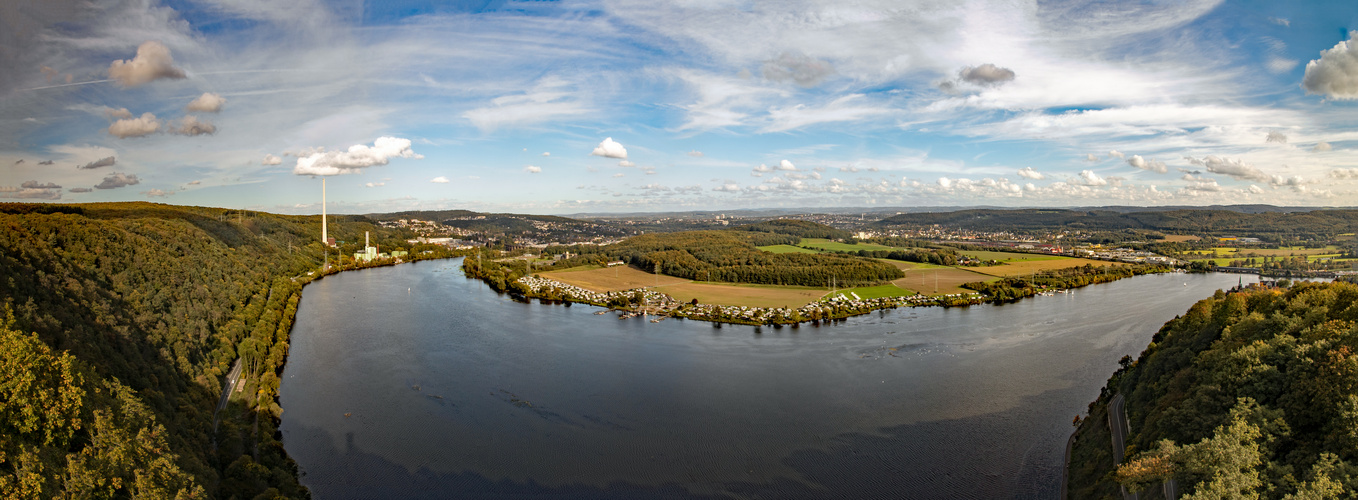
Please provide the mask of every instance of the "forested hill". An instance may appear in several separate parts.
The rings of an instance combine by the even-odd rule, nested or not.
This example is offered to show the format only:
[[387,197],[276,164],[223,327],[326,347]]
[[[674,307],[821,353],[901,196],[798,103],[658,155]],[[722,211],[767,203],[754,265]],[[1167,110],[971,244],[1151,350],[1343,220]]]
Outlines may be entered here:
[[[69,205],[0,204],[0,319],[0,369],[0,498],[175,498],[253,498],[262,494],[304,498],[308,494],[296,484],[296,468],[275,438],[277,375],[287,351],[287,336],[303,284],[318,274],[323,260],[319,216],[283,216],[257,212],[139,203]],[[403,234],[379,228],[362,216],[334,216],[329,221],[329,233],[342,241],[361,242],[365,230],[385,249],[404,247]],[[239,354],[249,383],[244,401],[232,401],[214,435],[213,421],[223,377]],[[356,250],[351,246],[328,253],[332,263],[344,252]]]
[[1295,238],[1310,235],[1334,235],[1351,232],[1358,223],[1358,210],[1318,210],[1306,212],[1280,212],[1246,213],[1223,210],[1183,210],[1128,212],[1043,209],[1005,210],[982,209],[939,213],[912,213],[896,215],[873,224],[878,227],[939,225],[956,228],[978,230],[1087,230],[1110,231],[1133,229],[1190,234],[1234,235],[1263,237],[1268,236]]
[[740,231],[774,233],[795,236],[801,238],[820,238],[838,240],[850,238],[852,234],[847,231],[835,228],[814,222],[795,219],[776,219],[737,226],[730,228]]
[[[1200,498],[1349,498],[1358,488],[1358,285],[1301,283],[1285,291],[1270,289],[1218,294],[1193,306],[1186,314],[1165,324],[1138,359],[1124,358],[1124,367],[1114,374],[1077,432],[1071,457],[1070,498],[1119,498],[1116,480],[1130,488],[1158,490],[1165,478],[1175,478],[1181,493]],[[1114,471],[1107,417],[1110,399],[1122,394],[1130,428],[1124,465]]]

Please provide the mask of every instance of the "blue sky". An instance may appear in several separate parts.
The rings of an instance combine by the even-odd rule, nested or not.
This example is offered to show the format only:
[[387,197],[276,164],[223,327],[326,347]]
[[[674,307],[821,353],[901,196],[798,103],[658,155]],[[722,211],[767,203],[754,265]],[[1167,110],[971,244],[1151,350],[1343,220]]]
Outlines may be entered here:
[[836,1],[360,2],[222,0],[95,2],[5,2],[0,15],[0,199],[75,202],[146,200],[296,213],[319,213],[320,176],[326,176],[332,212],[363,212],[452,208],[539,213],[694,210],[773,207],[1002,205],[1031,206],[1267,204],[1314,206],[1358,206],[1358,44],[1358,2],[1094,1]]

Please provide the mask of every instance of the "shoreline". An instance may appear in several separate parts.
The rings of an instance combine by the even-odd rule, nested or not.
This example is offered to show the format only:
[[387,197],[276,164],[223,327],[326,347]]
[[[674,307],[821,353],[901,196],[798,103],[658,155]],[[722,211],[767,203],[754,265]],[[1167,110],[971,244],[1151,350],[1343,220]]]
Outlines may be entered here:
[[[881,310],[905,307],[961,307],[993,303],[1008,303],[1035,296],[1048,296],[1095,284],[1108,283],[1139,275],[1172,273],[1177,271],[1161,269],[1150,272],[1138,272],[1112,280],[1092,282],[1066,288],[1031,288],[1021,297],[998,298],[978,292],[958,294],[899,296],[852,300],[839,300],[842,294],[827,300],[821,300],[795,308],[750,307],[677,301],[667,294],[643,287],[619,291],[597,292],[537,275],[518,277],[505,292],[515,299],[529,302],[536,298],[542,303],[586,304],[639,315],[654,313],[658,317],[664,317],[755,326],[779,326],[840,320]],[[466,275],[470,279],[486,279]]]

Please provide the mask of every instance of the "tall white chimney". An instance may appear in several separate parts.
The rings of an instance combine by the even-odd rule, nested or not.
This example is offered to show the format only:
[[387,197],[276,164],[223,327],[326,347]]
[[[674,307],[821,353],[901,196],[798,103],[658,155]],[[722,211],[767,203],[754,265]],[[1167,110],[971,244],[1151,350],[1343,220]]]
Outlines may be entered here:
[[369,232],[365,230],[365,248],[370,247],[369,240]]
[[322,207],[323,211],[322,218],[322,241],[323,245],[328,245],[328,232],[326,216],[326,205],[325,182],[325,177],[322,177],[323,191],[323,200]]

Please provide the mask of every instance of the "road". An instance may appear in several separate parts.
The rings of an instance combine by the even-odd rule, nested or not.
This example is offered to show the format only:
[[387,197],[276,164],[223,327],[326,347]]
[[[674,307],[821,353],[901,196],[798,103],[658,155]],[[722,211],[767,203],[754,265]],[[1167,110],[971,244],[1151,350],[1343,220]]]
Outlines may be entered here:
[[[1124,409],[1124,397],[1119,393],[1110,402],[1108,406],[1108,412],[1109,424],[1112,436],[1113,458],[1115,467],[1122,463],[1126,448],[1125,439],[1129,432],[1129,427]],[[1133,492],[1129,492],[1125,487],[1121,487],[1124,500],[1138,500],[1139,495]]]
[[238,382],[241,372],[241,362],[239,358],[233,364],[233,366],[226,378],[219,404],[214,412],[214,422],[213,427],[215,435],[218,423],[218,413],[227,407],[231,393]]

